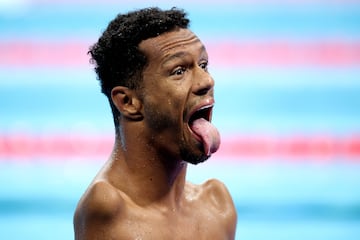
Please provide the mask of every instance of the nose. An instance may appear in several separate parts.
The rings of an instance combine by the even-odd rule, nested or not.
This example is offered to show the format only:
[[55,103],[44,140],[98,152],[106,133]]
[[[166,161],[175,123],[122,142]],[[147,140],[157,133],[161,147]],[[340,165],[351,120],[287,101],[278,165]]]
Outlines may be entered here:
[[204,95],[208,93],[209,91],[213,89],[214,85],[214,80],[208,72],[203,69],[199,67],[197,67],[195,71],[194,70],[192,92],[196,95]]

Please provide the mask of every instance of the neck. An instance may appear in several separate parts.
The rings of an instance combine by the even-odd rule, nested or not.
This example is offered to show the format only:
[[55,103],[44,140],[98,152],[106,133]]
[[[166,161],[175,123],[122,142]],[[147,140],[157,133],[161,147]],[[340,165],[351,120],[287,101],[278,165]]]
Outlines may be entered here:
[[118,188],[125,193],[136,203],[140,205],[156,204],[158,203],[169,208],[174,209],[177,207],[182,196],[186,180],[186,169],[187,165],[184,161],[172,158],[171,156],[167,156],[162,153],[157,151],[156,148],[144,142],[140,136],[132,135],[132,139],[137,139],[133,142],[129,141],[121,141],[120,136],[117,136],[114,147],[112,156],[110,160],[109,175],[113,184]]

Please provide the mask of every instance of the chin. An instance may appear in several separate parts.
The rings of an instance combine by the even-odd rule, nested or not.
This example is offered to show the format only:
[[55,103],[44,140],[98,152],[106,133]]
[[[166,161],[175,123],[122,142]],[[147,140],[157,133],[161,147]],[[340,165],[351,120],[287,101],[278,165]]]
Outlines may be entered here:
[[197,154],[185,149],[183,150],[181,150],[181,156],[184,161],[195,165],[206,161],[210,156],[208,156],[203,153]]
[[204,152],[204,150],[202,144],[198,141],[193,138],[187,138],[185,136],[179,144],[180,156],[182,160],[188,163],[194,164],[195,165],[206,161],[210,156],[207,156]]

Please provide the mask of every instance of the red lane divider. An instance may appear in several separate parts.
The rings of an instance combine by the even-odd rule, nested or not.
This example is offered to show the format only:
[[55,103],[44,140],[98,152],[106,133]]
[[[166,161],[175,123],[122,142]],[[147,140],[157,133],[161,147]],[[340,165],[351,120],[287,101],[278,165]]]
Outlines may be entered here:
[[287,66],[329,66],[342,67],[360,65],[360,42],[326,41],[328,42],[297,42],[281,41],[259,42],[253,41],[255,42],[239,42],[241,43],[232,42],[210,43],[207,47],[210,57],[211,64],[223,66],[250,66],[254,65]]
[[284,136],[280,137],[272,136],[254,136],[242,136],[227,138],[223,141],[219,153],[220,156],[225,156],[229,158],[246,159],[250,157],[253,158],[277,158],[282,157],[288,159],[300,160],[313,159],[315,158],[321,160],[338,160],[344,158],[357,161],[360,160],[360,135],[353,135],[349,136]]
[[[212,42],[206,43],[210,58],[211,64],[218,67],[227,67],[268,65],[273,66],[333,66],[337,67],[348,66],[360,66],[360,42],[348,42],[339,40],[335,40],[320,42],[293,42],[277,40],[278,41],[262,42],[257,41],[241,42],[232,41]],[[90,44],[81,41],[55,42],[34,42],[20,41],[0,42],[0,66],[13,67],[33,67],[37,66],[58,67],[75,67],[88,66],[89,62],[88,49]]]
[[0,42],[0,65],[11,67],[13,66],[18,67],[26,67],[43,66],[52,67],[50,66],[59,67],[80,67],[89,65],[89,57],[87,54],[90,44],[89,45],[84,42],[36,42],[16,41],[9,42]]
[[39,136],[35,135],[30,135],[12,134],[10,135],[6,135],[0,136],[0,158],[8,159],[13,158],[30,159],[39,157],[52,158],[82,157],[88,157],[92,158],[105,157],[109,156],[111,152],[113,144],[113,138],[108,136],[94,135],[90,136],[82,135],[70,135],[66,136],[50,135]]
[[[242,136],[224,137],[219,151],[214,155],[218,158],[224,158],[237,161],[246,160],[250,158],[263,159],[270,159],[283,158],[304,161],[315,158],[324,161],[337,161],[340,159],[350,159],[354,161],[360,161],[360,133],[359,135],[343,136],[308,136],[304,137],[292,136]],[[111,151],[113,143],[113,137],[106,135],[85,135],[81,134],[68,136],[50,135],[42,135],[10,134],[0,136],[0,160],[19,159],[30,160],[35,158],[60,159],[71,157],[96,158],[106,159],[109,155]]]

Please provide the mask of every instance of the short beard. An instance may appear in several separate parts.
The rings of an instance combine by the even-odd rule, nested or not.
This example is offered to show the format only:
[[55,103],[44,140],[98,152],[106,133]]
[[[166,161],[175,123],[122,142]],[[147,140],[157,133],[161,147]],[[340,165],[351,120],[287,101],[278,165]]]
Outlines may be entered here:
[[198,155],[200,154],[195,154],[188,149],[182,143],[180,146],[180,155],[183,160],[189,163],[196,165],[203,162],[207,160],[210,156],[208,156],[204,154]]
[[[150,126],[156,131],[160,132],[164,130],[171,129],[172,127],[172,130],[177,123],[177,122],[168,115],[155,111],[157,110],[156,106],[154,106],[150,104],[146,104],[143,108],[147,111],[146,114],[148,117],[149,126]],[[205,155],[204,153],[198,154],[194,153],[192,149],[186,142],[183,138],[179,144],[179,151],[181,160],[195,165],[203,162],[207,160],[210,156]],[[180,131],[181,129],[182,128],[177,129]]]

